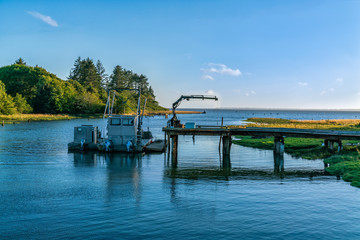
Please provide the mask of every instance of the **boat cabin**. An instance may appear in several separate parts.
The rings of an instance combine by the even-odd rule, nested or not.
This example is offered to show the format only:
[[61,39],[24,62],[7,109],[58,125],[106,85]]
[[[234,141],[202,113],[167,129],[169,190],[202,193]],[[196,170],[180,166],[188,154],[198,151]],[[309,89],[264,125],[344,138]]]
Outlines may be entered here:
[[125,145],[128,140],[133,141],[134,144],[136,142],[137,128],[137,123],[138,119],[137,116],[127,115],[113,115],[108,117],[107,130],[108,139],[111,140],[114,145]]

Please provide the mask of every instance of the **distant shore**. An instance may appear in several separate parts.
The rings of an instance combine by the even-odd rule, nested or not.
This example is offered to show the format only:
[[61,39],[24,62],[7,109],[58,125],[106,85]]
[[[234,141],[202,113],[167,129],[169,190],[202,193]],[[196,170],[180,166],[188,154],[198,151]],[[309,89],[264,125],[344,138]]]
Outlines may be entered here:
[[[172,110],[159,110],[161,111],[146,112],[145,110],[145,114],[146,116],[159,115],[170,115],[172,114]],[[200,111],[186,110],[178,110],[174,112],[177,114],[200,114],[205,113]]]
[[[11,115],[0,115],[0,124],[12,124],[16,122],[20,122],[41,121],[67,120],[82,118],[99,118],[103,117],[103,114],[81,114],[75,115],[71,114],[13,114]],[[166,115],[170,115],[172,114],[172,110],[162,110],[158,111],[151,111],[145,112],[145,116]],[[176,114],[201,114],[204,112],[196,111],[192,111],[182,110],[180,111],[176,111]]]

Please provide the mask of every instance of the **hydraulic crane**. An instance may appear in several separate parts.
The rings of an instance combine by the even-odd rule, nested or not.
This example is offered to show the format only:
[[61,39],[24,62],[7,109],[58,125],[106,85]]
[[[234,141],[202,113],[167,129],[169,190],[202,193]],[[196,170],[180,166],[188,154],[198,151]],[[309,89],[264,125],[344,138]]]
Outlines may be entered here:
[[203,100],[208,99],[217,101],[219,99],[215,96],[207,95],[181,95],[181,96],[178,100],[173,103],[172,108],[173,116],[171,120],[170,121],[170,126],[174,127],[178,127],[180,126],[180,122],[177,118],[175,110],[180,104],[182,100],[186,100],[188,101],[191,99],[199,99]]

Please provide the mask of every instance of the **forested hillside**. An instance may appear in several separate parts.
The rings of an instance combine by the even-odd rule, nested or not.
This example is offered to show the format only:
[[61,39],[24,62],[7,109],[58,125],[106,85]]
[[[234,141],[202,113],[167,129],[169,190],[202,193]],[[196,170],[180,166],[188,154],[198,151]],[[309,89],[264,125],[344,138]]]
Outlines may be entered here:
[[[142,102],[147,99],[146,110],[163,110],[156,100],[154,92],[150,85],[146,76],[127,70],[118,65],[114,67],[113,71],[109,76],[106,72],[102,64],[99,60],[95,64],[93,60],[89,58],[83,59],[79,57],[75,62],[73,67],[67,80],[62,80],[55,75],[38,66],[27,66],[25,62],[22,58],[18,59],[14,64],[0,68],[0,114],[29,113],[62,113],[77,114],[82,113],[89,114],[102,113],[104,110],[109,90],[119,88],[136,88],[141,90],[142,96]],[[118,91],[115,113],[130,113],[134,107],[136,110],[137,97],[134,92],[128,91]]]

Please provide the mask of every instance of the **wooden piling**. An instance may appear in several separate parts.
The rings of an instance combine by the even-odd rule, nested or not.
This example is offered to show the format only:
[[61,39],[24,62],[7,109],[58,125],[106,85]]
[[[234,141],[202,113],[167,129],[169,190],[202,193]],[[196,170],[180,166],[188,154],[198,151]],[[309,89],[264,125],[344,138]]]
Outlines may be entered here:
[[229,155],[230,157],[231,141],[231,136],[224,136],[222,137],[223,147],[223,156]]
[[338,152],[340,152],[343,148],[342,142],[340,139],[338,142]]
[[171,137],[172,139],[172,165],[173,167],[177,167],[177,163],[178,163],[177,159],[178,155],[178,135],[175,135]]
[[282,155],[284,152],[284,138],[282,137],[275,137],[274,140],[274,153],[277,154],[278,154]]
[[2,120],[2,125],[4,128],[4,120]]
[[222,153],[223,157],[222,160],[222,164],[223,168],[231,168],[230,152],[231,148],[232,141],[231,140],[231,136],[229,135],[225,136],[222,136],[223,149]]
[[167,148],[168,156],[170,153],[170,137],[171,136],[167,135]]
[[[220,155],[221,146],[221,142],[222,138],[220,135],[219,145],[218,150],[219,148],[219,153]],[[221,122],[221,127],[223,127],[223,116]]]

